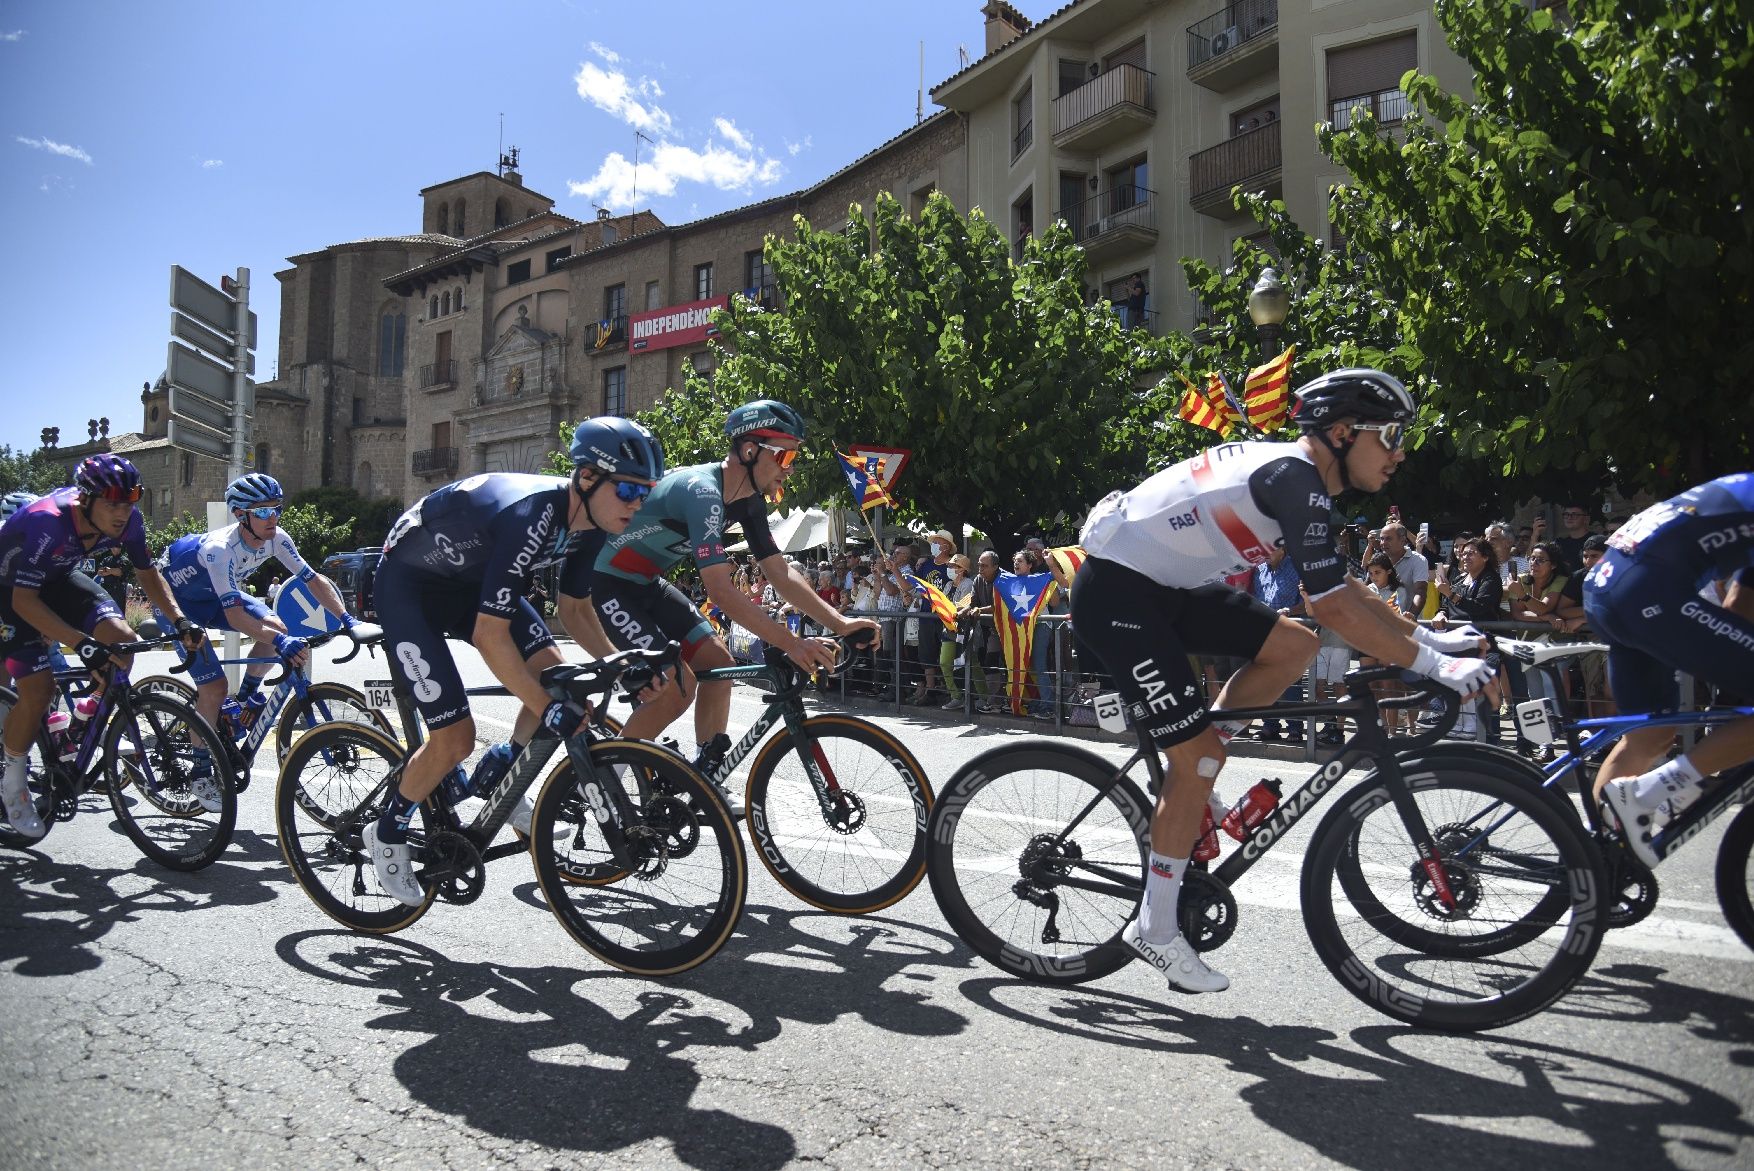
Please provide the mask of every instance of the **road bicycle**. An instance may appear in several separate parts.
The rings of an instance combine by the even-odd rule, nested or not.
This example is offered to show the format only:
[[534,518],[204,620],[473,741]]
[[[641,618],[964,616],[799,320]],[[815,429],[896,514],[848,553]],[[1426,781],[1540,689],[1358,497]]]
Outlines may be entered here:
[[[1593,792],[1601,756],[1622,736],[1648,727],[1707,728],[1754,715],[1754,707],[1730,707],[1695,711],[1569,720],[1552,698],[1538,698],[1516,706],[1515,713],[1521,735],[1539,745],[1563,744],[1561,755],[1542,768],[1510,752],[1474,742],[1460,742],[1435,747],[1445,759],[1466,761],[1469,767],[1497,773],[1560,795],[1572,791],[1568,803],[1598,847],[1604,863],[1610,928],[1629,926],[1643,920],[1655,907],[1659,892],[1657,877],[1632,852],[1620,827],[1604,816]],[[1715,867],[1716,889],[1725,919],[1745,944],[1754,949],[1754,804],[1754,763],[1745,764],[1711,778],[1703,792],[1653,837],[1653,848],[1661,859],[1671,855],[1735,805],[1743,806],[1721,839]],[[1591,643],[1550,644],[1497,639],[1497,648],[1550,680],[1549,697],[1561,695],[1559,671],[1567,658],[1608,651],[1606,645]]]
[[[1214,870],[1190,869],[1180,899],[1181,930],[1198,951],[1213,950],[1231,938],[1239,916],[1231,888],[1356,767],[1371,769],[1315,828],[1304,851],[1300,893],[1305,928],[1319,958],[1349,992],[1393,1019],[1458,1033],[1508,1025],[1548,1007],[1584,974],[1600,944],[1603,927],[1600,856],[1566,809],[1549,793],[1460,762],[1428,767],[1403,763],[1395,753],[1415,743],[1387,737],[1378,710],[1441,702],[1444,715],[1419,741],[1433,742],[1453,726],[1460,706],[1453,692],[1390,667],[1348,673],[1345,699],[1224,711],[1225,719],[1350,718],[1356,730],[1302,787],[1289,795]],[[1119,768],[1083,748],[1050,740],[1023,740],[985,752],[964,765],[940,791],[929,822],[928,874],[934,894],[952,929],[982,957],[1018,977],[1052,983],[1073,984],[1110,974],[1134,957],[1119,937],[1140,902],[1152,804],[1129,774],[1143,760],[1153,795],[1164,782],[1160,753],[1139,732],[1139,748]],[[1097,710],[1110,729],[1125,727],[1118,696],[1103,696]],[[1369,685],[1393,680],[1411,685],[1411,694],[1378,702]],[[1471,827],[1478,810],[1497,810],[1489,830]]]
[[[763,713],[718,762],[706,764],[705,778],[723,788],[753,752],[745,790],[745,805],[754,853],[781,886],[811,906],[836,914],[866,914],[890,906],[910,893],[925,875],[927,819],[934,799],[926,772],[914,755],[891,733],[850,713],[810,714],[803,698],[808,676],[775,647],[765,647],[762,663],[698,671],[699,682],[743,680],[768,692]],[[849,638],[842,638],[841,671],[848,665]],[[784,725],[763,743],[774,725]]]
[[[366,825],[382,816],[392,786],[399,784],[408,749],[374,726],[338,722],[300,735],[281,768],[275,818],[283,853],[300,887],[325,913],[352,929],[377,933],[398,932],[420,919],[436,899],[457,904],[473,903],[485,887],[485,864],[528,850],[545,900],[564,928],[587,951],[622,970],[654,976],[686,971],[714,955],[729,938],[740,918],[747,890],[747,865],[739,834],[723,801],[680,756],[651,743],[600,738],[590,726],[561,740],[542,732],[531,740],[496,783],[480,794],[482,808],[466,823],[442,785],[417,807],[409,837],[426,900],[407,907],[381,888],[361,836]],[[626,651],[589,664],[552,666],[541,673],[541,684],[550,697],[584,706],[620,684],[635,692],[680,657],[673,643],[662,651]],[[565,751],[539,789],[529,839],[492,844],[516,805],[562,746]],[[405,682],[367,682],[367,692],[389,691],[408,744],[419,744],[424,730]]]
[[[35,737],[26,780],[47,833],[56,822],[70,820],[78,813],[82,796],[99,788],[105,792],[118,825],[146,857],[170,869],[193,872],[214,862],[231,842],[236,816],[235,778],[222,737],[189,705],[169,695],[138,691],[121,665],[113,660],[98,670],[103,684],[93,716],[83,724],[76,744],[50,731],[46,713]],[[199,753],[205,753],[220,803],[216,811],[205,810],[193,786]],[[97,692],[90,673],[78,668],[56,673],[57,686],[68,687],[75,698]],[[129,656],[177,642],[176,634],[110,646],[111,654]],[[0,822],[0,845],[23,849],[44,840],[27,838]],[[16,689],[0,686],[0,725],[18,702]]]

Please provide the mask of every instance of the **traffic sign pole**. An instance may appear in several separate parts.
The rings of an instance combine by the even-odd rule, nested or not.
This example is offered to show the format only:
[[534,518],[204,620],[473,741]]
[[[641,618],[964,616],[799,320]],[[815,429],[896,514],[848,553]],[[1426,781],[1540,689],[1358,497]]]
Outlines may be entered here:
[[233,351],[233,419],[232,454],[227,478],[228,482],[243,474],[250,435],[248,373],[250,342],[248,326],[249,307],[250,269],[241,267],[237,270],[235,296],[235,329]]

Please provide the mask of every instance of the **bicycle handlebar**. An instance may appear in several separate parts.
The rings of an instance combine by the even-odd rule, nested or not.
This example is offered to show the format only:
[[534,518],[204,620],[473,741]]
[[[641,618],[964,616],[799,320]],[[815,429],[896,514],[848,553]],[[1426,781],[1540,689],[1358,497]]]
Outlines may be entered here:
[[[349,662],[365,647],[374,647],[382,638],[381,628],[372,626],[364,637],[355,633],[354,628],[344,628],[311,636],[305,639],[307,651],[315,650],[339,637],[346,636],[352,643],[352,649],[334,661],[337,665]],[[294,669],[281,657],[282,669],[278,675],[263,680],[261,687],[271,690],[286,680]]]
[[609,691],[619,683],[631,692],[642,690],[660,673],[680,662],[681,645],[671,640],[661,650],[632,649],[618,652],[600,660],[581,664],[558,664],[543,670],[540,677],[541,686],[553,699],[589,705],[592,696]]
[[[1436,681],[1398,667],[1382,666],[1348,672],[1343,678],[1350,694],[1371,698],[1378,710],[1416,710],[1436,699],[1442,708],[1434,726],[1426,732],[1413,736],[1396,738],[1393,743],[1396,753],[1421,750],[1435,744],[1451,731],[1461,715],[1461,696],[1452,689]],[[1407,694],[1383,698],[1370,696],[1369,684],[1387,682],[1412,688]]]

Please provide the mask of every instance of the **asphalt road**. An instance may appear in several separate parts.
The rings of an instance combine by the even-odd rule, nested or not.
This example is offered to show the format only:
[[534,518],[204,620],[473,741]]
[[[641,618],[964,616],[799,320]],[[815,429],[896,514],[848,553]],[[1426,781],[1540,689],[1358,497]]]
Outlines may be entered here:
[[[1591,975],[1553,1010],[1512,1028],[1472,1038],[1422,1034],[1381,1017],[1343,991],[1310,952],[1295,901],[1303,828],[1240,882],[1241,929],[1211,960],[1234,980],[1227,994],[1173,997],[1142,963],[1073,990],[1023,985],[974,957],[947,928],[925,885],[880,916],[839,919],[799,904],[752,864],[749,910],[729,946],[700,969],[662,983],[624,976],[578,949],[545,909],[523,856],[493,864],[484,897],[469,907],[440,905],[398,937],[352,935],[325,918],[291,881],[274,840],[271,767],[243,794],[234,848],[205,872],[180,876],[148,864],[116,830],[100,797],[32,851],[0,854],[0,1167],[274,1168],[685,1165],[1244,1167],[1746,1167],[1754,1165],[1754,956],[1722,924],[1710,878],[1720,823],[1662,869],[1663,901],[1646,924],[1610,936]],[[974,752],[1031,729],[973,729],[930,715],[879,713],[941,782]],[[1232,799],[1260,776],[1302,777],[1303,766],[1237,758],[1218,781]],[[509,728],[508,700],[479,706],[483,736]],[[386,672],[363,661],[318,673],[354,681]],[[738,692],[734,731],[756,711],[754,692]]]

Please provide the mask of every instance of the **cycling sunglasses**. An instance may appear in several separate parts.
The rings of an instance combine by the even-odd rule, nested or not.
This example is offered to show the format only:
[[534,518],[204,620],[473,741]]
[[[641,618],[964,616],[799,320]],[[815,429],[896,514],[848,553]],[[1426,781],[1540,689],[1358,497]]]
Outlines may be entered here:
[[645,500],[653,492],[654,485],[642,482],[616,480],[612,481],[617,499],[628,504]]
[[112,502],[133,503],[138,503],[143,497],[144,490],[142,486],[137,485],[131,488],[124,488],[112,486],[104,488],[95,493],[96,497]]
[[265,520],[277,517],[282,512],[282,506],[277,505],[273,506],[264,506],[254,507],[244,510],[248,515],[256,519]]
[[773,454],[776,463],[783,469],[789,468],[795,461],[799,454],[799,449],[789,449],[758,442],[759,447]]
[[1406,425],[1400,422],[1388,422],[1377,424],[1353,424],[1356,431],[1368,431],[1377,433],[1384,447],[1390,451],[1400,450],[1406,437]]

